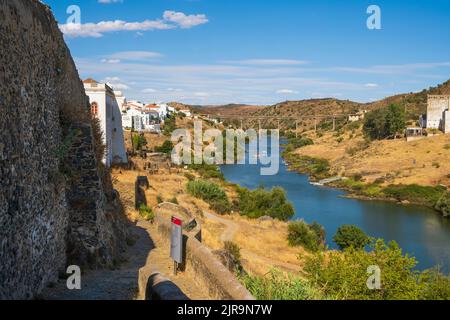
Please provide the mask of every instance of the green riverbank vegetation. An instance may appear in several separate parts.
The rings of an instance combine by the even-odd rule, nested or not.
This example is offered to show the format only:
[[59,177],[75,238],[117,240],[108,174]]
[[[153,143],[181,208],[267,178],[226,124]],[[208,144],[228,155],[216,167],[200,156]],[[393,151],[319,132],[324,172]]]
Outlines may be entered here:
[[[394,242],[387,244],[382,240],[373,240],[370,245],[370,251],[351,246],[341,251],[318,251],[307,257],[303,273],[296,276],[275,270],[264,276],[241,276],[241,281],[258,300],[450,300],[450,277],[443,274],[437,268],[420,272],[414,270],[417,263],[415,258],[403,253],[402,249]],[[370,273],[374,265],[380,272],[380,281],[381,287],[370,287]]]

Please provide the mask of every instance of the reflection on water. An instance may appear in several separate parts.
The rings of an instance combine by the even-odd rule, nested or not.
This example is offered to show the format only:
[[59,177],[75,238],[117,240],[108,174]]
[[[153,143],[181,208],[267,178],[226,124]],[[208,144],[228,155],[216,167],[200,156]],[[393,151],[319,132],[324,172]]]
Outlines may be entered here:
[[280,172],[274,176],[261,176],[259,166],[251,165],[238,165],[222,166],[222,171],[228,180],[251,189],[254,189],[262,185],[268,188],[280,186],[286,190],[290,201],[294,204],[297,213],[295,219],[304,219],[309,223],[316,221],[324,226],[327,232],[327,244],[332,248],[337,248],[331,239],[342,224],[350,224],[358,226],[368,234],[374,237],[397,241],[406,252],[416,257],[419,262],[418,269],[426,269],[439,264],[446,273],[450,272],[450,220],[442,217],[433,210],[417,206],[403,206],[395,203],[376,201],[363,201],[345,198],[345,192],[331,188],[314,186],[310,184],[307,176],[288,171],[284,162],[280,162]]

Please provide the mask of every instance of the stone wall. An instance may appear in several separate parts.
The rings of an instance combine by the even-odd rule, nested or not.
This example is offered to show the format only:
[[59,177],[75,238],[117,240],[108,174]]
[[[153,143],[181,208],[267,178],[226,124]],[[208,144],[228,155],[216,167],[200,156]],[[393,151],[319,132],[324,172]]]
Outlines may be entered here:
[[[197,282],[202,286],[208,289],[210,295],[213,299],[222,300],[256,300],[249,292],[237,279],[219,260],[210,250],[199,241],[197,236],[199,231],[195,230],[189,233],[184,233],[184,241],[185,250],[184,257],[185,261],[184,266],[186,272],[192,272],[195,276]],[[166,216],[162,215],[158,215],[155,220],[158,226],[158,231],[169,245],[171,234],[171,226],[170,219]],[[150,273],[144,268],[140,270],[139,284],[141,295],[148,286],[147,282],[149,278],[142,276]],[[142,295],[141,299],[146,299]]]
[[96,267],[111,264],[120,250],[118,234],[122,230],[120,217],[114,216],[114,208],[108,208],[107,197],[96,160],[88,101],[72,58],[50,9],[36,0],[0,0],[0,205],[0,299],[25,299],[34,297],[49,283],[55,281],[60,273],[64,272],[68,262],[85,266]]

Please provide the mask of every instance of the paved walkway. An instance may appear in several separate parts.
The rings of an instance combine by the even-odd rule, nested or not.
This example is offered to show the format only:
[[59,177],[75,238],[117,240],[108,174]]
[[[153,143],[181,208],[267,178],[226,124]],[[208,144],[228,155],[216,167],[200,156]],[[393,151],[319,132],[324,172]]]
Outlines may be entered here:
[[138,287],[138,275],[139,269],[146,265],[150,265],[152,269],[157,270],[167,278],[173,282],[192,300],[208,300],[209,296],[205,289],[200,287],[195,281],[195,277],[188,272],[178,274],[178,276],[173,276],[173,263],[169,256],[169,249],[167,245],[163,245],[155,226],[145,221],[140,221],[132,229],[137,239],[136,243],[128,250],[125,257],[127,261],[121,265],[119,269],[115,270],[97,270],[88,272],[82,276],[82,290],[68,290],[66,286],[66,282],[62,280],[53,287],[45,290],[40,297],[45,300],[130,300],[137,299]]

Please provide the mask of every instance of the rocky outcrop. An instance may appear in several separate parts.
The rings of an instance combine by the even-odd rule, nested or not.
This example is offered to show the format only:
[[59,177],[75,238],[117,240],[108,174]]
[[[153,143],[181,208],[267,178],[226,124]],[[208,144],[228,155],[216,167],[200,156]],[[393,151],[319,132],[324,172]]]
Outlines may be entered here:
[[100,171],[101,163],[97,162],[95,141],[91,124],[88,101],[74,63],[56,22],[49,8],[37,0],[0,0],[0,139],[0,299],[23,299],[35,297],[48,283],[55,281],[60,273],[64,272],[68,263],[77,264],[83,267],[98,267],[112,264],[120,251],[121,237],[125,231],[118,213],[118,202],[114,205],[108,204],[108,198],[114,198],[105,187]]

